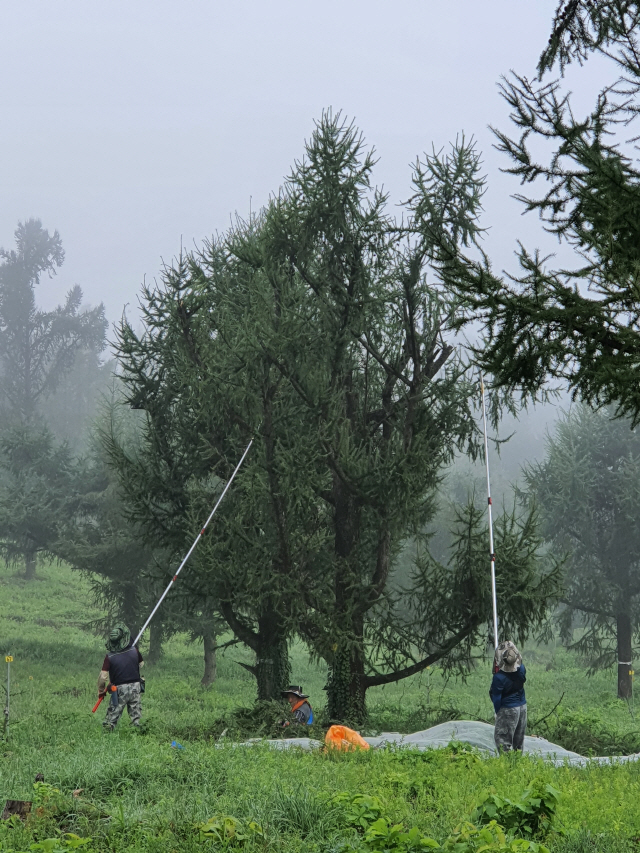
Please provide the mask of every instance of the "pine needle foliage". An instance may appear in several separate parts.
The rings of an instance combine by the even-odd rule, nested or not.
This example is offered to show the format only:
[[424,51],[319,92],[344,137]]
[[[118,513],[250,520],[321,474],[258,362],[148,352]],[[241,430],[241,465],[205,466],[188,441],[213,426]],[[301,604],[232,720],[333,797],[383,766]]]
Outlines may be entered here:
[[572,0],[559,5],[550,42],[540,61],[540,76],[559,65],[561,72],[571,60],[583,62],[594,51],[606,58],[613,71],[611,81],[600,91],[590,112],[579,117],[563,80],[532,80],[516,73],[502,81],[501,93],[510,111],[511,131],[495,129],[498,150],[505,154],[505,171],[517,177],[526,190],[516,196],[526,212],[537,212],[545,229],[573,251],[575,261],[566,267],[554,266],[553,259],[519,245],[517,252],[519,270],[506,276],[496,273],[484,251],[473,257],[442,241],[440,259],[442,277],[467,303],[467,314],[460,326],[481,321],[485,332],[476,349],[478,361],[509,394],[518,390],[531,399],[545,392],[551,379],[559,379],[570,388],[574,397],[595,406],[614,405],[619,415],[630,416],[634,424],[640,417],[640,398],[637,377],[640,361],[640,264],[639,247],[640,175],[632,130],[627,130],[638,114],[640,85],[639,8],[637,3]]

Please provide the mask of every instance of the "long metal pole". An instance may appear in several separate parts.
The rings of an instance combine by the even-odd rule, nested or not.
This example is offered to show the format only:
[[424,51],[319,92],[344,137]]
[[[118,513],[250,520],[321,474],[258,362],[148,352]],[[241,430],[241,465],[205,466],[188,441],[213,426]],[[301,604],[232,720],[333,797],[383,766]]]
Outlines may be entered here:
[[135,639],[133,645],[136,646],[141,637],[173,585],[176,581],[178,576],[205,532],[208,525],[215,514],[226,493],[234,479],[251,447],[253,440],[252,438],[247,446],[241,458],[224,488],[207,520],[197,536],[173,577]]
[[491,582],[493,615],[494,648],[498,647],[498,627],[495,561],[492,515],[492,501],[491,496],[488,446],[487,425],[484,382],[482,373],[480,376],[484,438],[484,444],[486,471],[488,502],[489,539],[490,551],[491,573]]

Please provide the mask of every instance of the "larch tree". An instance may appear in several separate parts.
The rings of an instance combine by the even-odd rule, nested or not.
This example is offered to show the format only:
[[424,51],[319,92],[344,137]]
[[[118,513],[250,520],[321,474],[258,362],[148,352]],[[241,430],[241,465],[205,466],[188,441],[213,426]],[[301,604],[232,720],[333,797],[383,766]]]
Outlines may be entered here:
[[55,391],[61,380],[73,365],[78,351],[83,348],[103,349],[107,325],[102,305],[90,310],[82,310],[82,289],[76,285],[69,290],[64,303],[49,312],[37,308],[35,290],[45,273],[50,279],[65,260],[61,240],[57,231],[50,235],[38,220],[32,219],[18,225],[15,234],[15,249],[0,251],[0,388],[2,411],[11,422],[32,423],[37,417],[39,404]]
[[[82,311],[82,291],[77,285],[69,291],[64,303],[50,312],[37,308],[35,290],[45,274],[50,278],[63,263],[64,255],[58,231],[51,234],[43,228],[39,220],[32,219],[18,225],[15,234],[15,249],[0,251],[0,419],[5,432],[0,460],[0,532],[4,542],[5,557],[12,560],[24,559],[27,579],[35,575],[37,553],[47,552],[55,534],[54,507],[60,510],[68,496],[70,456],[68,449],[57,448],[42,417],[41,406],[56,390],[73,365],[79,350],[102,351],[107,326],[103,306]],[[60,471],[53,470],[59,461]]]
[[568,640],[573,637],[575,615],[581,619],[574,646],[591,659],[593,669],[617,664],[619,698],[631,698],[633,645],[640,637],[640,531],[636,522],[640,511],[640,434],[626,419],[613,419],[611,411],[594,412],[586,406],[579,406],[562,419],[548,440],[545,460],[525,468],[525,478],[542,520],[541,532],[559,554],[566,552],[564,607],[560,616],[563,633]]
[[263,359],[255,359],[244,328],[244,317],[231,297],[239,291],[260,302],[249,268],[235,263],[225,248],[212,243],[202,258],[181,258],[173,267],[164,270],[160,286],[143,289],[142,308],[143,332],[139,335],[126,320],[119,326],[118,355],[127,404],[144,413],[140,447],[132,454],[113,436],[106,444],[125,491],[132,518],[144,526],[147,536],[177,554],[184,553],[206,518],[252,435],[256,443],[181,581],[194,602],[213,602],[237,638],[254,652],[257,695],[260,700],[278,699],[289,678],[288,644],[300,605],[299,590],[307,553],[316,550],[307,543],[315,537],[313,529],[304,532],[299,521],[304,492],[299,489],[304,464],[283,463],[282,455],[291,453],[291,442],[305,440],[292,398],[278,371]]
[[[138,454],[128,454],[114,441],[110,446],[132,513],[157,540],[185,544],[196,531],[249,439],[255,439],[251,453],[202,543],[186,582],[218,601],[231,630],[255,652],[259,698],[274,698],[288,672],[287,642],[296,633],[329,665],[328,704],[331,718],[363,720],[367,687],[404,678],[447,656],[462,642],[479,638],[491,605],[482,589],[480,562],[469,561],[457,575],[446,568],[423,569],[411,594],[426,605],[414,607],[412,640],[403,619],[403,643],[396,643],[392,671],[380,669],[380,650],[397,614],[392,581],[395,563],[407,537],[419,535],[432,515],[440,473],[456,452],[478,452],[473,403],[478,388],[449,334],[457,307],[436,279],[428,280],[435,230],[445,231],[454,242],[472,242],[482,189],[478,157],[472,146],[462,141],[445,157],[432,156],[415,166],[413,192],[401,222],[386,214],[386,198],[371,185],[374,160],[357,131],[338,117],[325,114],[279,195],[258,215],[164,271],[160,285],[142,290],[142,334],[125,321],[119,329],[118,353],[128,404],[145,412],[144,442]],[[518,532],[521,559],[513,561],[513,586],[534,604],[519,611],[522,628],[534,624],[552,593],[554,572],[546,572]]]
[[[353,126],[328,113],[323,116],[279,196],[267,208],[260,228],[237,229],[229,244],[234,255],[268,279],[278,323],[251,329],[257,357],[266,356],[298,398],[318,475],[309,483],[323,514],[326,542],[318,564],[322,574],[303,592],[308,610],[298,629],[317,655],[329,663],[328,708],[331,719],[364,720],[366,691],[372,686],[400,680],[451,654],[460,644],[474,636],[487,617],[487,598],[469,595],[464,616],[456,604],[464,595],[458,585],[452,597],[436,595],[435,572],[417,573],[411,600],[430,603],[409,644],[395,644],[392,669],[378,663],[392,659],[382,651],[397,630],[379,631],[396,614],[391,603],[395,562],[407,538],[419,536],[433,516],[437,487],[443,471],[457,452],[478,453],[473,403],[477,393],[476,380],[452,336],[459,305],[434,274],[433,265],[440,239],[462,246],[474,244],[478,235],[477,219],[484,187],[477,151],[462,138],[448,154],[428,156],[414,165],[412,190],[400,221],[387,212],[387,198],[371,183],[375,159]],[[468,574],[449,573],[448,582],[468,583]],[[524,577],[526,563],[519,562],[519,581]]]

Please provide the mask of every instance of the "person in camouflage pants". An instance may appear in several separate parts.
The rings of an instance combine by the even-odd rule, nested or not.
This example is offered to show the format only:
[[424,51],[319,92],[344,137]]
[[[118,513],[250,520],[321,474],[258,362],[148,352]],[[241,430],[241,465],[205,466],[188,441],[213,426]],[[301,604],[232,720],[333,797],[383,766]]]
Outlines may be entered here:
[[522,752],[527,725],[527,706],[525,704],[517,707],[502,707],[496,714],[495,721],[494,742],[499,753],[506,752],[513,750]]
[[103,726],[113,731],[113,729],[122,715],[126,706],[128,711],[131,725],[136,726],[140,726],[141,714],[141,695],[139,683],[121,684],[115,691],[111,693],[111,698]]
[[141,716],[141,695],[144,682],[140,675],[140,667],[143,661],[139,650],[132,645],[129,628],[120,622],[110,632],[106,647],[107,651],[98,680],[98,696],[110,695],[110,700],[103,725],[107,731],[112,731],[127,707],[131,725],[139,727]]
[[495,652],[494,665],[494,673],[489,693],[494,706],[495,716],[495,724],[494,739],[498,753],[523,750],[527,724],[527,709],[524,685],[526,681],[526,671],[520,652],[510,640],[499,644]]

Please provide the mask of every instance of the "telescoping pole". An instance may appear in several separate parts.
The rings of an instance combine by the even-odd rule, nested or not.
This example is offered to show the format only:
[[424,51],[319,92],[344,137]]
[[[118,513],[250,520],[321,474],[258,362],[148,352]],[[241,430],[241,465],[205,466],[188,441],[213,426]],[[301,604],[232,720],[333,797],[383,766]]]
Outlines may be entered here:
[[132,646],[136,646],[147,627],[171,588],[176,581],[178,576],[202,537],[208,525],[215,514],[226,493],[234,479],[248,453],[253,442],[253,438],[249,443],[216,503],[213,509],[180,565],[146,621],[140,630]]
[[488,502],[489,539],[490,551],[491,573],[491,582],[493,613],[494,648],[498,647],[498,631],[497,600],[495,566],[495,558],[493,534],[492,513],[492,503],[490,485],[487,426],[484,383],[482,374],[480,374],[484,439],[484,444],[486,471]]

